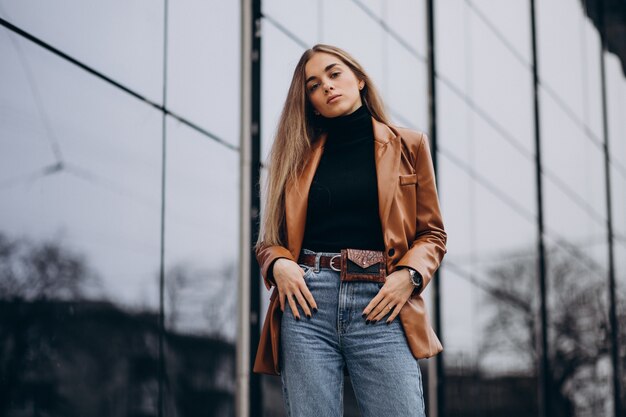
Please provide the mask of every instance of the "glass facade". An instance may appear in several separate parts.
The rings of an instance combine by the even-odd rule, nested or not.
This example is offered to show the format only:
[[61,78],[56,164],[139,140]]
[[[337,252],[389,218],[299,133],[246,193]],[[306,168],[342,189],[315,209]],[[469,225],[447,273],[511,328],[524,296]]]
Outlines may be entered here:
[[[154,2],[54,3],[0,1],[0,188],[0,416],[235,416],[237,387],[236,366],[240,224],[240,53],[242,33],[239,2]],[[443,370],[443,416],[536,416],[539,408],[538,350],[538,202],[530,8],[527,2],[434,2],[437,110],[437,179],[449,248],[439,273]],[[546,264],[549,385],[553,416],[612,416],[613,396],[609,312],[609,248],[607,191],[610,195],[620,347],[626,345],[626,161],[626,71],[618,56],[605,52],[607,118],[610,185],[605,172],[600,35],[579,1],[536,2],[542,199]],[[425,1],[368,1],[356,0],[301,2],[274,0],[261,2],[261,161],[266,162],[294,67],[305,48],[319,42],[341,46],[361,62],[379,88],[394,124],[429,133],[427,11]],[[279,377],[262,376],[263,409],[254,415],[284,416]],[[344,390],[346,416],[360,415],[348,377]],[[420,360],[426,394],[432,377],[434,359]],[[259,278],[262,316],[270,296]],[[423,292],[433,320],[433,284]]]

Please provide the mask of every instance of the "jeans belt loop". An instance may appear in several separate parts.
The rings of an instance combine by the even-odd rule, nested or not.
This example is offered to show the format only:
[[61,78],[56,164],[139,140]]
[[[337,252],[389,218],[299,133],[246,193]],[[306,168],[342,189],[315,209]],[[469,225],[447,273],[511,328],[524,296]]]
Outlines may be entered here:
[[321,252],[320,252],[316,253],[316,254],[314,270],[317,273],[321,272],[320,271],[320,264]]

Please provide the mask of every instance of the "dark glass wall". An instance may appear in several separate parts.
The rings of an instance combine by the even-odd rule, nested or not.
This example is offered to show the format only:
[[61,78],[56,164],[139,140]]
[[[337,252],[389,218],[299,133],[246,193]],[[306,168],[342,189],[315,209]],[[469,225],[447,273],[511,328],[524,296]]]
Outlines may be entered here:
[[[0,296],[0,416],[231,416],[235,414],[235,347],[238,229],[239,10],[177,4],[169,7],[167,33],[163,5],[147,2],[88,5],[78,2],[51,5],[6,2],[0,6],[0,17],[11,24],[0,27]],[[164,80],[164,36],[168,41],[168,77]],[[225,46],[219,36],[230,39]]]

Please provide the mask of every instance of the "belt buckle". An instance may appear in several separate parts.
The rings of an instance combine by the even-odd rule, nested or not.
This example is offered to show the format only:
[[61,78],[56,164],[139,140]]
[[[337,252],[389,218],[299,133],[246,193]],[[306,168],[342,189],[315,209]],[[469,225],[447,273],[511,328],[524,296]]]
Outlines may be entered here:
[[333,260],[336,258],[341,258],[341,254],[339,254],[332,256],[332,258],[330,260],[329,265],[332,270],[340,272],[342,270],[339,268],[335,268],[333,265]]

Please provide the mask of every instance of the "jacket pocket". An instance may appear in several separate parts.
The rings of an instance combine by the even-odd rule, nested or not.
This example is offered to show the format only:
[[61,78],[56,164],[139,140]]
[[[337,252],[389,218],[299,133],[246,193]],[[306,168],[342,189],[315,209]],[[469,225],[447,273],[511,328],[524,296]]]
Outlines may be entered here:
[[415,172],[414,174],[400,175],[399,176],[401,185],[407,185],[416,184],[417,182],[417,175]]

